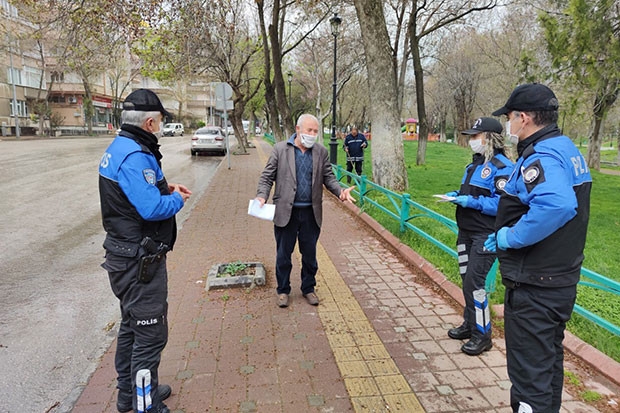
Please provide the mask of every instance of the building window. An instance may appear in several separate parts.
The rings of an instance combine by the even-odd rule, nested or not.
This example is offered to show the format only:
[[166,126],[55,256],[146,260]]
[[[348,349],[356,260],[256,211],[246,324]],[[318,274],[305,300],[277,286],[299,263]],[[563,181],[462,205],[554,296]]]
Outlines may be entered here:
[[14,17],[18,17],[18,12],[16,7],[12,5],[11,4],[8,0],[1,0],[0,3],[1,7],[6,11],[9,16]]
[[38,88],[40,87],[45,88],[46,86],[45,80],[41,83],[42,78],[43,74],[42,70],[32,67],[24,66],[23,71],[23,85],[29,87],[34,88]]
[[52,103],[66,103],[66,99],[64,95],[54,95],[50,97],[49,100]]
[[10,67],[7,68],[7,72],[8,80],[9,84],[22,85],[21,72],[19,69],[15,68],[11,69]]
[[57,83],[62,82],[64,82],[64,73],[62,72],[53,71],[52,73],[51,71],[51,79],[52,81]]
[[17,103],[17,111],[15,109],[15,101],[11,98],[10,105],[11,112],[10,116],[15,116],[16,111],[18,117],[25,117],[29,116],[28,105],[27,107],[26,101],[18,100]]

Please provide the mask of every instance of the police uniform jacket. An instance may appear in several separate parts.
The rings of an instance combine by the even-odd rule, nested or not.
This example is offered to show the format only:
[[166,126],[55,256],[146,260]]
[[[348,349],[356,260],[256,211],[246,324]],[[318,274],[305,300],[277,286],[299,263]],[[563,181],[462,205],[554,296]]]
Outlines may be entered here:
[[509,227],[506,237],[509,248],[504,251],[497,249],[502,277],[513,282],[546,287],[559,287],[575,285],[579,280],[589,216],[590,193],[592,180],[584,158],[569,138],[563,135],[554,123],[542,129],[518,144],[519,157],[513,173],[506,184],[499,206],[495,228]]
[[488,234],[492,233],[495,228],[495,218],[501,193],[509,176],[513,169],[513,163],[502,153],[498,151],[489,162],[485,162],[484,155],[474,153],[472,163],[467,165],[458,194],[468,196],[467,207],[456,206],[456,218],[459,229],[470,232]]
[[155,241],[165,243],[171,250],[176,238],[176,226],[175,215],[182,207],[184,202],[180,194],[170,192],[160,164],[161,155],[159,151],[156,137],[140,128],[124,124],[121,131],[104,153],[99,166],[99,186],[101,209],[104,229],[107,233],[104,248],[110,253],[118,255],[132,257],[137,255],[139,242],[148,235]]

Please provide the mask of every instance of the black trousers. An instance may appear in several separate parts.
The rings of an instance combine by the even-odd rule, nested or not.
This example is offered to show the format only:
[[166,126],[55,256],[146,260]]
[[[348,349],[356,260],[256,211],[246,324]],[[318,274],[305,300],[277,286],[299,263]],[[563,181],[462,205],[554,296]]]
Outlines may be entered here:
[[122,392],[132,391],[134,410],[136,409],[136,374],[139,370],[146,369],[150,370],[151,380],[151,396],[154,409],[162,402],[157,394],[158,382],[158,369],[161,358],[161,354],[167,342],[168,336],[167,313],[167,281],[166,258],[162,259],[153,270],[155,274],[152,280],[148,283],[143,283],[137,280],[138,264],[138,259],[117,256],[107,253],[105,263],[101,266],[107,270],[112,290],[120,302],[121,316],[121,322],[118,334],[115,358],[115,365],[117,373],[117,388]]
[[543,288],[520,283],[516,288],[506,288],[504,310],[508,376],[511,381],[511,405],[514,412],[518,412],[520,405],[529,405],[534,413],[556,413],[560,411],[563,383],[563,362],[564,356],[562,344],[566,323],[571,317],[576,297],[576,286],[553,288]]
[[316,274],[318,270],[318,264],[316,258],[316,247],[320,233],[320,228],[317,224],[314,215],[313,207],[293,208],[290,220],[286,226],[282,227],[274,226],[274,231],[277,249],[276,264],[277,294],[289,294],[291,290],[290,281],[290,275],[292,268],[292,262],[291,257],[297,241],[299,241],[299,250],[302,257],[301,280],[301,288],[302,294],[307,294],[313,292],[316,284]]
[[[355,171],[358,176],[362,174],[362,167],[363,161],[359,160],[360,161],[355,161],[347,160],[346,165],[346,169],[348,173],[352,172],[354,167],[355,167]],[[347,175],[347,183],[351,183],[351,177]]]
[[466,231],[459,231],[457,239],[457,248],[460,274],[462,278],[462,290],[466,305],[464,311],[464,322],[470,329],[473,336],[483,336],[487,338],[491,338],[491,329],[484,333],[478,330],[476,320],[476,309],[474,301],[474,291],[484,289],[487,275],[495,260],[497,254],[483,249],[484,243],[487,238],[488,234],[484,233],[474,233]]

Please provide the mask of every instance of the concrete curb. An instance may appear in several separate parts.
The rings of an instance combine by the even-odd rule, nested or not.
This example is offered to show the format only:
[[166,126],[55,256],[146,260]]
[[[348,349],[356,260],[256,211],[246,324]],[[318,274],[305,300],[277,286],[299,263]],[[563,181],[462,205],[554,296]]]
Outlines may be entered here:
[[[381,237],[394,248],[411,264],[419,268],[452,298],[462,306],[465,305],[461,288],[450,281],[428,261],[418,254],[383,227],[369,215],[361,211],[356,205],[347,202],[342,204],[362,220]],[[574,335],[568,331],[565,331],[564,347],[575,356],[581,359],[591,367],[615,384],[620,386],[620,364],[616,361]],[[498,317],[503,318],[503,305],[497,305],[493,307],[495,313]]]

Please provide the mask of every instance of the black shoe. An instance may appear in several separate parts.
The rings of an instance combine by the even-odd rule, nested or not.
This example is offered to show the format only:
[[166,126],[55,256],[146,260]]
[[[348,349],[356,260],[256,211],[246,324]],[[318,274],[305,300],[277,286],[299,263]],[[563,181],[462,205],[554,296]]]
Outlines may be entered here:
[[[117,410],[122,413],[129,412],[133,410],[132,400],[132,396],[131,391],[123,391],[119,390],[117,401]],[[162,384],[164,385],[158,385],[158,391],[159,397],[161,401],[166,400],[171,394],[171,387],[168,385]],[[162,404],[162,405],[166,410],[168,408]],[[162,411],[164,413],[166,412],[163,409]]]
[[464,323],[458,327],[448,330],[448,335],[450,338],[459,340],[463,339],[467,339],[471,338],[471,329]]
[[475,336],[461,347],[461,350],[465,353],[473,356],[478,355],[482,353],[491,349],[492,347],[492,340],[487,337],[483,337]]

